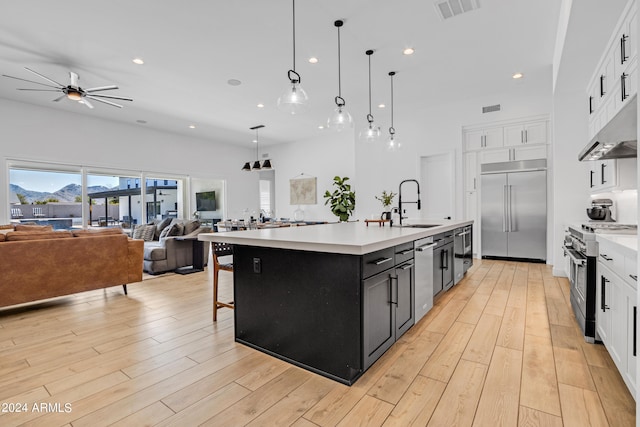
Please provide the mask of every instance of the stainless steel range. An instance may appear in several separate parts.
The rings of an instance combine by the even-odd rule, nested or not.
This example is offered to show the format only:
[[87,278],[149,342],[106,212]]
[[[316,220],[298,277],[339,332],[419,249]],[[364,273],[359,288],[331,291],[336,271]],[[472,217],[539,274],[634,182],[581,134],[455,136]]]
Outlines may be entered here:
[[574,314],[583,332],[585,340],[592,343],[600,339],[596,332],[596,300],[598,245],[595,235],[600,233],[633,234],[637,233],[637,225],[629,225],[606,222],[598,222],[594,221],[576,226],[569,226],[565,232],[564,254],[568,261],[568,271],[571,288],[570,299]]

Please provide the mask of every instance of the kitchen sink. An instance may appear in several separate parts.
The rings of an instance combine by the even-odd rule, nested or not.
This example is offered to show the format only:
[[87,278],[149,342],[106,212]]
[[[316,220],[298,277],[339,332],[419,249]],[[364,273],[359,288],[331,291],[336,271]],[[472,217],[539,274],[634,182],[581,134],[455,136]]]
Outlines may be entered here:
[[439,226],[441,224],[409,224],[407,225],[403,225],[403,227],[416,228],[430,228]]

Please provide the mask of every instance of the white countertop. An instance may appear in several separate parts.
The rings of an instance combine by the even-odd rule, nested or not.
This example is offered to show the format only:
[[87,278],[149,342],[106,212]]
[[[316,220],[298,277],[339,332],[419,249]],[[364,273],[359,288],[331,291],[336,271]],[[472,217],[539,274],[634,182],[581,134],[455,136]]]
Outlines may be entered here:
[[596,240],[600,242],[605,241],[617,245],[625,256],[637,256],[638,240],[638,236],[631,234],[596,234]]
[[222,242],[241,245],[344,254],[361,255],[390,247],[395,245],[409,242],[471,224],[474,221],[426,220],[406,220],[404,225],[411,224],[440,224],[430,228],[393,227],[385,226],[381,227],[376,224],[367,225],[363,222],[339,223],[253,230],[212,233],[202,233],[198,235],[199,241]]

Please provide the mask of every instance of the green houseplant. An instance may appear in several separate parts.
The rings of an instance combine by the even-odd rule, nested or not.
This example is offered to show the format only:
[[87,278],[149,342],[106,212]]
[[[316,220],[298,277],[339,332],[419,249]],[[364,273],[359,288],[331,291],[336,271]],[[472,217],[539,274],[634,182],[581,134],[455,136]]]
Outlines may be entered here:
[[333,185],[337,187],[332,193],[327,189],[324,195],[325,200],[325,205],[329,204],[333,214],[339,217],[340,221],[344,222],[348,221],[349,217],[355,208],[355,192],[351,191],[351,186],[345,182],[349,180],[348,176],[343,178],[335,175]]
[[396,195],[396,193],[390,192],[387,193],[386,190],[383,190],[380,196],[375,196],[375,198],[381,202],[383,206],[383,211],[381,219],[385,219],[390,220],[391,216],[390,206],[392,205],[393,199]]

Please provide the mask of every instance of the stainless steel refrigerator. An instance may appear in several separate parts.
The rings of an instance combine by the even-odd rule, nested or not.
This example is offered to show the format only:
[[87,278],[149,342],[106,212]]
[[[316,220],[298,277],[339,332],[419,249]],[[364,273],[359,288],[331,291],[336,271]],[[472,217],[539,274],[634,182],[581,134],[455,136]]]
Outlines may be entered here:
[[532,261],[546,261],[547,209],[546,159],[498,163],[483,164],[481,170],[481,249],[483,258],[510,259],[518,259]]

